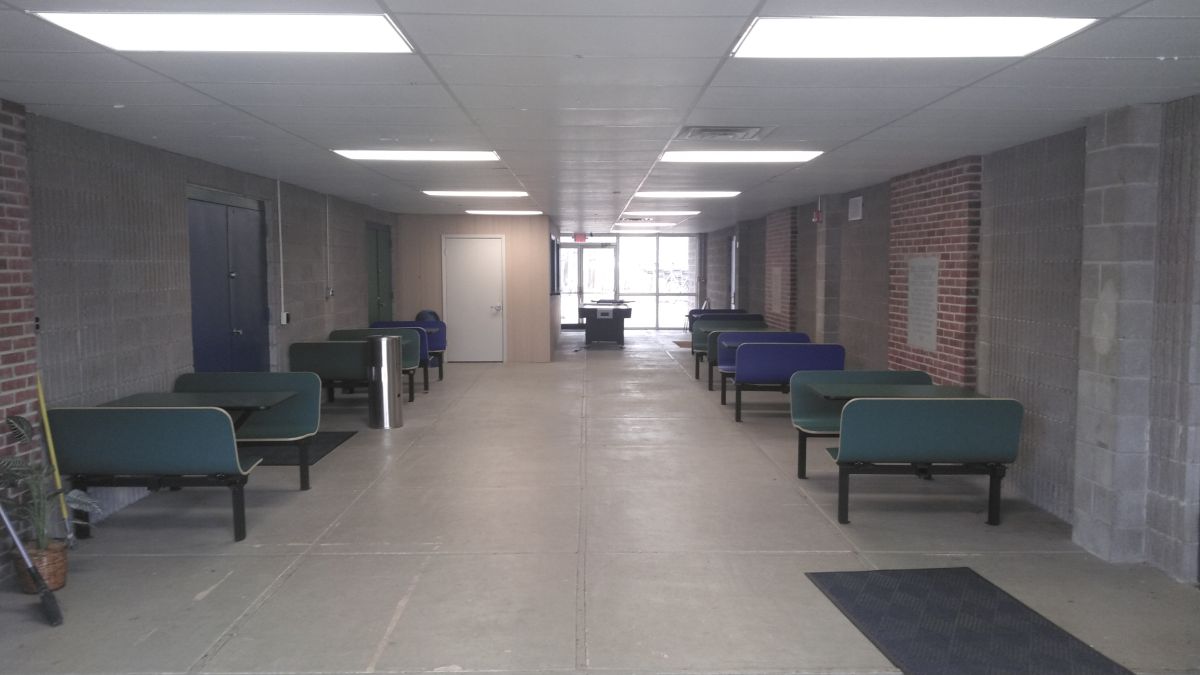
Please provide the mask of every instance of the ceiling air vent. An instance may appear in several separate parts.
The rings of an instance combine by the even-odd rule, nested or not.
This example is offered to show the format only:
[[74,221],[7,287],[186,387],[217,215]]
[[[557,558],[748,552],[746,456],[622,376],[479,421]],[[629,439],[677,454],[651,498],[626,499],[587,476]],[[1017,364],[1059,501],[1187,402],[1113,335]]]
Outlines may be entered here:
[[767,134],[772,129],[763,127],[706,126],[689,126],[684,128],[676,135],[676,140],[729,141],[754,141],[759,140]]

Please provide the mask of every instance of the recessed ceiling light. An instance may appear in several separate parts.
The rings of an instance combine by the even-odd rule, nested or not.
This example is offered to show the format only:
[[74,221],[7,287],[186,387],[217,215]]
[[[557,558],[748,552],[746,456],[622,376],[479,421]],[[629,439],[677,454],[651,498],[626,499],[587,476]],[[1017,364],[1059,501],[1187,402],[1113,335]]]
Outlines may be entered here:
[[700,211],[627,211],[621,215],[635,217],[685,216],[692,216],[700,214]]
[[527,197],[528,193],[524,191],[481,190],[424,190],[424,194],[431,196],[444,197],[485,197],[506,198]]
[[530,216],[543,215],[543,211],[531,210],[466,210],[466,214],[477,215],[517,216]]
[[738,191],[640,191],[635,193],[634,197],[648,198],[673,199],[726,198],[736,197],[741,193]]
[[338,154],[349,159],[358,160],[407,161],[499,161],[499,155],[493,151],[472,151],[398,150],[333,150]]
[[33,13],[63,28],[118,51],[207,52],[303,52],[334,53],[412,53],[412,48],[386,15],[324,14],[194,13],[48,12]]
[[1090,18],[1018,17],[956,17],[872,16],[826,16],[822,17],[760,17],[755,20],[734,49],[733,56],[743,58],[890,58],[1011,57],[1024,56],[1071,35],[1096,21]]
[[720,151],[665,151],[660,161],[669,162],[718,163],[800,163],[807,162],[823,153],[819,151],[742,150],[724,150]]

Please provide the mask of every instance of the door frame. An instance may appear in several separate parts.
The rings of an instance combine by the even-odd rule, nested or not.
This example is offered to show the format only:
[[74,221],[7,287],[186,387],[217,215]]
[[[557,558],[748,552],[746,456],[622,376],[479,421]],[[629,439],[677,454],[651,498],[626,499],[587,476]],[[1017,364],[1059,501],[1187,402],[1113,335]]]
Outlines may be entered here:
[[446,293],[447,263],[447,240],[454,239],[499,239],[500,245],[501,297],[500,301],[503,308],[502,315],[501,348],[501,363],[508,363],[508,317],[509,313],[507,285],[508,280],[507,269],[507,253],[506,234],[443,234],[441,240],[441,294],[443,316],[447,315]]

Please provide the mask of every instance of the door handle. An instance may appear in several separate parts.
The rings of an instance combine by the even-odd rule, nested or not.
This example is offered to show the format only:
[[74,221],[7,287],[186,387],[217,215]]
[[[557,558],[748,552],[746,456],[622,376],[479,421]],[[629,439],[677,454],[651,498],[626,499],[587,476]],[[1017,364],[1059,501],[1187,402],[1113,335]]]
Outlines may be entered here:
[[241,329],[233,329],[232,331],[232,335],[237,336],[243,335],[243,330]]
[[499,312],[503,310],[503,305],[492,305],[491,307],[494,311]]

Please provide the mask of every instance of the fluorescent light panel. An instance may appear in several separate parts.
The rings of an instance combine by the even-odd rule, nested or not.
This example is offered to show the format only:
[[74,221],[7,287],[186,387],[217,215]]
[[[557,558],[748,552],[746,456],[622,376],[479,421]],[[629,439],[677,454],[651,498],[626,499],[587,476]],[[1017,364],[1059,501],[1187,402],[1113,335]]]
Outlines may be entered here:
[[443,197],[483,197],[508,198],[527,197],[528,193],[524,191],[481,190],[425,190],[423,193],[430,196]]
[[660,223],[646,222],[633,223],[625,222],[618,222],[611,227],[614,229],[663,229],[674,227],[679,223],[672,222],[668,223],[664,222]]
[[622,216],[635,217],[652,217],[683,216],[693,216],[702,213],[698,211],[628,211],[623,213]]
[[531,216],[542,215],[543,211],[531,210],[466,210],[466,214],[477,215],[515,216]]
[[393,53],[412,53],[412,48],[386,15],[312,14],[136,13],[62,12],[34,12],[38,16],[66,29],[117,51],[202,52]]
[[898,58],[1011,57],[1025,56],[1081,30],[1096,21],[1088,18],[1016,17],[949,17],[869,16],[825,16],[821,17],[759,17],[754,21],[733,51],[733,56],[743,58]]
[[746,150],[745,150],[721,151],[665,151],[660,161],[667,162],[714,163],[800,163],[807,162],[823,153],[819,151]]
[[494,151],[423,150],[332,150],[338,154],[351,160],[396,161],[453,161],[464,162],[499,161],[499,155]]
[[634,196],[640,198],[665,199],[694,199],[717,198],[729,198],[738,196],[740,191],[638,191]]

